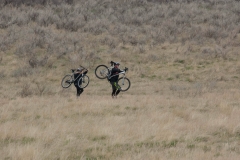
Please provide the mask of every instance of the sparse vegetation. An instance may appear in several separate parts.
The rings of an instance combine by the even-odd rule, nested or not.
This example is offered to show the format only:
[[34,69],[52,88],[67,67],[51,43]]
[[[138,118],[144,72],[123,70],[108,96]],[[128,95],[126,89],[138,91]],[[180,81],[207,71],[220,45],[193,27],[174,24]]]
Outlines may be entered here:
[[[117,159],[212,159],[226,159],[237,160],[240,156],[240,128],[239,124],[240,104],[239,97],[240,57],[239,53],[240,45],[240,33],[239,22],[240,4],[238,0],[210,0],[206,1],[188,0],[56,0],[0,0],[0,129],[0,159],[40,159]],[[120,94],[119,98],[112,100],[110,95],[111,87],[106,81],[99,81],[94,74],[95,67],[99,64],[104,64],[108,65],[111,60],[120,61],[121,68],[128,67],[129,71],[126,75],[131,78],[132,85],[129,91]],[[91,82],[78,100],[75,96],[75,88],[62,89],[60,85],[61,78],[73,68],[77,68],[80,64],[88,68]]]

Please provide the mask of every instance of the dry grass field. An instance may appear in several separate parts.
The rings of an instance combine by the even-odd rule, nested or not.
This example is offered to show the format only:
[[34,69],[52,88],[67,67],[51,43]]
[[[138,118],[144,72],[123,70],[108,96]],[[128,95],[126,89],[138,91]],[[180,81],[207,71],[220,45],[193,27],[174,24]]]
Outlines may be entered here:
[[[240,160],[240,59],[240,3],[236,0],[181,1],[149,0],[105,0],[73,1],[69,0],[43,1],[17,1],[13,0],[0,4],[0,160],[91,160],[106,159],[143,160],[147,159],[156,160]],[[131,80],[131,88],[126,92],[121,92],[117,99],[111,99],[111,87],[107,80],[98,80],[94,74],[94,69],[101,64],[109,65],[110,60],[119,61],[121,68],[128,67],[127,77]],[[64,75],[70,73],[70,68],[75,68],[81,64],[89,69],[90,84],[84,91],[80,98],[76,98],[76,91],[74,85],[67,89],[63,89],[60,84]]]

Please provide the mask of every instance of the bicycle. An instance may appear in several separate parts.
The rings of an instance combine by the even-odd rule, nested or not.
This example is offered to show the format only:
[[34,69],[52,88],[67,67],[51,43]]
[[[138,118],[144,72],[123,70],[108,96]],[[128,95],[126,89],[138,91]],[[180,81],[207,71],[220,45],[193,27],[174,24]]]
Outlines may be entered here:
[[[104,79],[107,78],[108,80],[112,78],[110,77],[117,76],[115,75],[111,76],[111,71],[114,66],[115,62],[111,61],[110,63],[111,65],[112,66],[108,67],[105,65],[100,65],[96,67],[95,72],[96,77],[100,79]],[[123,75],[123,77],[120,77],[117,82],[120,87],[121,87],[121,91],[126,91],[130,88],[131,84],[130,80],[126,77],[126,73],[128,70],[128,68],[124,67],[126,68],[116,75]]]
[[84,69],[80,72],[82,73],[80,74],[75,78],[74,79],[75,69],[71,69],[72,73],[71,75],[69,74],[70,75],[65,75],[62,80],[61,85],[64,88],[69,88],[73,82],[74,83],[79,77],[79,79],[77,83],[80,88],[86,88],[88,85],[90,80],[88,76],[86,75],[88,71],[87,69],[81,66],[79,66],[83,68]]

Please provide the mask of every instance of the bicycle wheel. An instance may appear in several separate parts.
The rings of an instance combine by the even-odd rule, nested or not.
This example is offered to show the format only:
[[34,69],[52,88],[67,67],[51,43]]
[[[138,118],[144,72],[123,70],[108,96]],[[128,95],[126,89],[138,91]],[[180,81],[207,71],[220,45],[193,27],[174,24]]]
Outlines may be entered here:
[[122,77],[118,79],[118,84],[121,88],[121,91],[127,91],[130,87],[131,84],[129,79],[125,77]]
[[96,67],[95,72],[96,77],[100,79],[104,79],[108,76],[109,72],[108,67],[104,65],[100,65]]
[[70,75],[66,75],[62,80],[61,84],[63,88],[67,88],[70,87],[70,86],[73,82],[74,81],[72,76]]
[[86,88],[88,85],[90,80],[88,76],[86,75],[84,75],[84,76],[80,78],[78,82],[78,86],[81,88]]

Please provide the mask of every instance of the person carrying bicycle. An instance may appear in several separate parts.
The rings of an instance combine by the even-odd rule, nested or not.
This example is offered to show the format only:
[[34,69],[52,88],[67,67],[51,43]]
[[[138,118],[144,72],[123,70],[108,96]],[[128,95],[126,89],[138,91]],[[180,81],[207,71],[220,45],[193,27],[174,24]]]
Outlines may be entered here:
[[[77,93],[77,97],[79,97],[82,93],[84,91],[82,87],[81,89],[78,84],[78,82],[81,76],[80,75],[79,77],[80,73],[81,75],[84,70],[83,68],[80,68],[76,69],[76,70],[74,74],[74,80],[75,78],[74,84],[75,88],[76,86]],[[82,78],[80,81],[80,85],[82,83],[81,80],[82,82]]]
[[119,75],[118,75],[122,70],[119,69],[119,65],[121,65],[117,62],[112,63],[114,64],[114,68],[112,68],[110,78],[109,80],[112,86],[112,98],[117,98],[117,96],[120,92],[121,91],[121,87],[119,86],[117,82],[119,77]]

